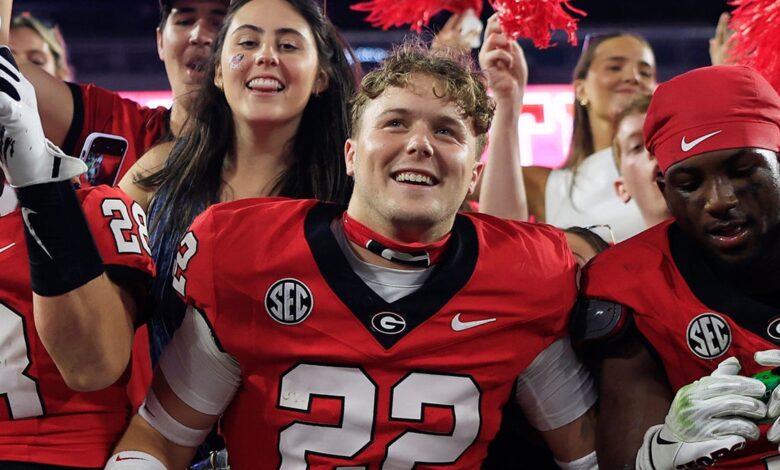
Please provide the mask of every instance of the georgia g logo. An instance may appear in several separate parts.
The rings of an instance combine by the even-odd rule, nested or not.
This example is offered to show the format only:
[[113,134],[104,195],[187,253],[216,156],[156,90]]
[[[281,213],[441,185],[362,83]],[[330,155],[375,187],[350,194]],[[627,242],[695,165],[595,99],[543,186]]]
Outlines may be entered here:
[[292,278],[285,278],[277,281],[267,290],[265,297],[265,307],[268,314],[276,321],[282,324],[289,325],[294,325],[303,322],[309,315],[313,308],[314,300],[311,291],[304,283]]
[[732,339],[732,333],[728,324],[720,315],[708,312],[699,315],[690,322],[687,329],[687,342],[690,349],[695,355],[703,359],[713,359],[719,357],[725,353],[731,345]]
[[394,335],[400,333],[406,329],[406,321],[401,315],[391,312],[381,312],[372,316],[371,321],[371,325],[375,330],[385,334]]

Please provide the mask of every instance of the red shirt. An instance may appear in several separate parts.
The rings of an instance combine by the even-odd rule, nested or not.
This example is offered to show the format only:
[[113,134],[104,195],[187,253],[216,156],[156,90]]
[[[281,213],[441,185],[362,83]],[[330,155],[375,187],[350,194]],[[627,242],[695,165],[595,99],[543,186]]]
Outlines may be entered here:
[[203,311],[221,347],[240,362],[242,384],[223,417],[222,428],[232,464],[237,468],[279,468],[281,463],[303,468],[305,462],[312,468],[356,467],[377,469],[384,462],[394,468],[439,469],[477,469],[500,425],[501,411],[517,378],[546,347],[566,334],[567,315],[575,300],[575,264],[562,233],[550,227],[516,223],[477,214],[458,215],[445,258],[419,290],[389,304],[367,287],[350,267],[329,226],[344,209],[310,200],[253,199],[212,206],[198,218],[182,243],[173,284],[188,302]]
[[[37,334],[34,323],[28,258],[20,210],[0,218],[0,307],[0,440],[0,461],[4,460],[79,467],[102,467],[127,424],[131,407],[126,390],[128,371],[123,378],[104,390],[86,393],[73,391],[67,387]],[[130,268],[132,275],[150,276],[154,274],[153,263],[149,253],[140,241],[144,236],[134,215],[140,208],[118,189],[102,186],[77,191],[99,251],[109,273],[113,267]],[[132,240],[138,241],[138,253],[128,252]]]
[[[755,363],[753,355],[756,351],[779,348],[778,346],[745,327],[748,315],[735,309],[719,309],[706,305],[692,290],[694,279],[685,277],[672,254],[669,233],[674,221],[666,221],[599,254],[587,267],[583,276],[582,290],[585,296],[612,301],[629,307],[633,312],[637,328],[658,353],[672,388],[675,392],[683,386],[711,373],[722,360],[735,355],[743,367],[741,374],[749,376],[768,369]],[[765,469],[764,457],[777,456],[777,445],[768,442],[764,436],[768,426],[761,425],[762,435],[758,442],[749,441],[746,449],[718,462],[717,467],[740,469]],[[737,294],[728,291],[728,285],[718,285],[715,279],[707,279],[713,292],[725,292],[732,300]],[[692,272],[703,273],[707,268],[702,264],[693,265]],[[745,305],[750,299],[736,299],[737,303]]]
[[[63,151],[69,155],[79,156],[85,141],[91,132],[99,132],[123,136],[128,142],[126,155],[121,164],[118,160],[104,159],[98,172],[98,177],[112,180],[115,173],[117,183],[122,177],[144,153],[169,133],[169,110],[163,107],[147,108],[114,92],[106,90],[91,84],[87,85],[69,84],[73,96],[74,106],[74,113],[71,125],[63,145]],[[102,184],[112,185],[114,181],[101,181]],[[82,176],[82,185],[88,186],[86,179]]]

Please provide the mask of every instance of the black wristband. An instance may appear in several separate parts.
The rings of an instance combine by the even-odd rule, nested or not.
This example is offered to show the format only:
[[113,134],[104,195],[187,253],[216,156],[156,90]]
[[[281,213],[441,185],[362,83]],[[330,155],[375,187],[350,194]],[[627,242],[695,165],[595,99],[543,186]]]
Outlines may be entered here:
[[77,196],[70,181],[34,185],[17,189],[17,194],[20,204],[24,223],[30,266],[32,290],[36,293],[43,296],[58,296],[79,287],[102,274],[104,270],[103,262],[94,241]]

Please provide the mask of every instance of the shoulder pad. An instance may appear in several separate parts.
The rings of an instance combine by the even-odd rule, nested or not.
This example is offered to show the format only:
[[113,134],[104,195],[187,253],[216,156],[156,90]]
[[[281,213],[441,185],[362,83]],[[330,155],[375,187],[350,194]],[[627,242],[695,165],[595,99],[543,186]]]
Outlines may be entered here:
[[572,342],[575,348],[579,349],[590,343],[606,343],[616,338],[629,328],[632,322],[632,317],[628,308],[620,303],[600,299],[580,298],[575,307],[572,316],[570,325]]

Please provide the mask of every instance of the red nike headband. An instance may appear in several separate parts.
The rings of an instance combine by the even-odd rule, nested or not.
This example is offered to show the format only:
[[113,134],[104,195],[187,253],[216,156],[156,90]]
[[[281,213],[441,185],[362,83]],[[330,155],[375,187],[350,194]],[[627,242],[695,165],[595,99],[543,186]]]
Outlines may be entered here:
[[712,151],[737,148],[760,148],[776,151],[780,150],[780,96],[758,72],[747,66],[712,66],[696,69],[678,76],[658,86],[652,98],[643,129],[645,144],[650,153],[655,156],[663,174],[673,164],[696,155]]

